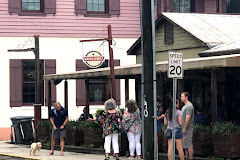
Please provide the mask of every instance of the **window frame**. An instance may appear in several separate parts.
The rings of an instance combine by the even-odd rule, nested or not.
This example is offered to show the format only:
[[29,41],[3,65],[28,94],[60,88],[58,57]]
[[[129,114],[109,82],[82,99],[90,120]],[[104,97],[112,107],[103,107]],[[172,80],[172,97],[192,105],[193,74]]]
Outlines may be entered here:
[[[97,79],[99,80],[95,79],[97,80],[94,79],[94,81],[90,79],[89,80],[89,94],[90,92],[90,85],[93,84],[105,84],[105,101],[101,102],[91,102],[89,97],[89,104],[92,105],[100,105],[104,104],[104,103],[106,100],[107,94],[106,96],[107,92],[107,79],[99,79],[101,80]],[[100,67],[97,68],[103,68],[108,67],[108,62],[110,61],[106,60],[105,60]],[[87,70],[93,69],[88,67],[87,66]]]
[[23,4],[22,0],[21,1],[21,13],[44,13],[44,0],[40,0],[40,10],[23,10],[22,6]]
[[88,2],[88,0],[86,0],[86,9],[87,15],[102,15],[109,14],[109,0],[104,0],[104,4],[105,10],[103,11],[88,11],[88,6],[87,8]]

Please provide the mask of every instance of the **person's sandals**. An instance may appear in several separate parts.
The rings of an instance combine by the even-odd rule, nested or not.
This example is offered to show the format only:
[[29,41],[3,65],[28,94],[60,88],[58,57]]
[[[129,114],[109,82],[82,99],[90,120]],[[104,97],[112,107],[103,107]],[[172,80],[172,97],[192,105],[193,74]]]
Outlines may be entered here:
[[64,156],[64,154],[62,153],[60,153],[60,156]]
[[134,158],[135,157],[130,157],[127,159],[133,160]]
[[49,156],[53,155],[55,153],[53,152],[49,152],[48,155]]
[[119,160],[119,157],[115,157],[116,160]]
[[110,157],[105,157],[105,159],[103,160],[110,160]]

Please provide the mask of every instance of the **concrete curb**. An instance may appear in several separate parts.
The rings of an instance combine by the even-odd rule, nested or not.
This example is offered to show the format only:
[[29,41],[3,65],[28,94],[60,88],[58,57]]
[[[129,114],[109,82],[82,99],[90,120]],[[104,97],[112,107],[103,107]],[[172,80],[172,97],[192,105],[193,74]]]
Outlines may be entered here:
[[34,158],[30,157],[20,156],[10,154],[6,154],[0,153],[0,155],[5,156],[13,157],[25,159],[34,160],[47,160],[45,159]]

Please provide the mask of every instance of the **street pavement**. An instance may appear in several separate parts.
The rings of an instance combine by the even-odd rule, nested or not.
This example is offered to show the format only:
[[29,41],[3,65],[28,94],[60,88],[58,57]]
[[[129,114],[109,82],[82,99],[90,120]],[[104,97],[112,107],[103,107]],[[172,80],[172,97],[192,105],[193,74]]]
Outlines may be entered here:
[[[78,159],[85,160],[104,160],[104,158],[105,158],[103,154],[87,154],[71,152],[64,152],[64,156],[60,156],[60,151],[56,151],[55,150],[54,155],[50,156],[46,155],[49,153],[49,150],[43,149],[41,149],[41,155],[34,156],[30,156],[29,154],[30,146],[22,145],[10,144],[6,142],[8,141],[0,141],[0,155],[6,155],[17,156],[28,159],[48,160],[80,160]],[[125,157],[120,157],[120,160],[126,160],[129,158]],[[111,158],[109,159],[114,160],[112,156],[109,157]]]

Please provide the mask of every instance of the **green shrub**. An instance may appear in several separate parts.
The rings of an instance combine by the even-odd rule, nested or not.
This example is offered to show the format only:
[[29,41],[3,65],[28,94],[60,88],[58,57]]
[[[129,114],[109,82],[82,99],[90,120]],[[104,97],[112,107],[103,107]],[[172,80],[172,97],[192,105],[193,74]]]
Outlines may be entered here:
[[74,121],[68,121],[66,125],[66,128],[75,128],[76,126],[76,122]]
[[198,125],[198,124],[194,126],[194,133],[205,132],[210,132],[211,130],[212,129],[208,126]]
[[52,126],[51,122],[48,120],[43,120],[39,122],[37,126],[39,128],[47,126],[49,127]]
[[95,117],[97,118],[101,116],[104,112],[104,110],[102,109],[98,109],[97,111],[96,109]]
[[212,129],[212,133],[214,134],[227,135],[231,134],[232,133],[240,133],[240,126],[236,125],[231,122],[222,122],[220,123],[218,122],[214,124]]

